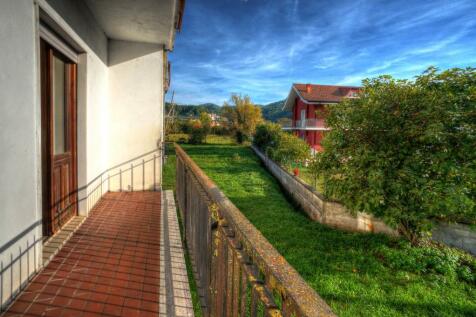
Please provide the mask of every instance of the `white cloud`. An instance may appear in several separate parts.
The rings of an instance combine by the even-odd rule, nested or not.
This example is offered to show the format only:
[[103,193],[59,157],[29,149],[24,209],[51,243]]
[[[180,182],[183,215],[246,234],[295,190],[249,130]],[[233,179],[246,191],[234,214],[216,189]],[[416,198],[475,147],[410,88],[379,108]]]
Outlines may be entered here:
[[250,95],[256,102],[264,103],[285,97],[292,82],[309,82],[350,85],[360,85],[362,79],[383,74],[409,78],[420,73],[429,65],[444,67],[465,66],[472,62],[476,53],[476,29],[473,21],[476,4],[473,0],[461,1],[436,0],[432,2],[396,2],[342,1],[329,6],[317,1],[282,0],[278,1],[248,1],[246,6],[232,0],[212,2],[191,2],[189,10],[195,24],[189,26],[190,34],[187,38],[187,28],[178,37],[175,51],[172,55],[174,65],[172,84],[181,100],[190,98],[189,102],[198,101],[210,101],[218,103],[228,99],[231,92],[239,92]]

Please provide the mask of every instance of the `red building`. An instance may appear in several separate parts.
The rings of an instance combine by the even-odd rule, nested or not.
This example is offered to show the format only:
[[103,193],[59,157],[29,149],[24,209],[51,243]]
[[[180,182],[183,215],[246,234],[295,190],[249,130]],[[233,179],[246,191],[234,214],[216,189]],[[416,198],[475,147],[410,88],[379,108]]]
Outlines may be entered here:
[[291,126],[283,128],[287,130],[292,130],[294,134],[307,141],[314,151],[322,151],[321,141],[328,130],[325,123],[325,105],[337,105],[345,98],[356,98],[361,88],[360,87],[344,86],[304,84],[293,84],[287,99],[282,110],[292,111],[292,121]]

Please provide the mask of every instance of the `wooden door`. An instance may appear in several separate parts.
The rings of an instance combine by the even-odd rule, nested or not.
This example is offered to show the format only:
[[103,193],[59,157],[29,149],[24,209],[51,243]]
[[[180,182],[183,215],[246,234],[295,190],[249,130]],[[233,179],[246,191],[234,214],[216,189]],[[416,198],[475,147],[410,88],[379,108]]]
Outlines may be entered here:
[[41,82],[42,114],[42,159],[43,193],[43,232],[46,237],[56,233],[71,217],[77,213],[77,169],[76,140],[76,118],[77,66],[49,44],[41,40]]

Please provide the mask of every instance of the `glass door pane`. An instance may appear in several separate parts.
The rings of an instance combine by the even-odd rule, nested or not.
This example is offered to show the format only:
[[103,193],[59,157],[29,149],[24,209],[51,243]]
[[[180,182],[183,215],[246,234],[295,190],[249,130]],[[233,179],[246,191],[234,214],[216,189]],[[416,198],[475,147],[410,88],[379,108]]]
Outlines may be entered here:
[[65,97],[65,74],[66,66],[64,62],[60,59],[55,56],[53,58],[54,62],[53,69],[53,107],[53,131],[54,154],[61,154],[66,152],[66,117],[67,117]]

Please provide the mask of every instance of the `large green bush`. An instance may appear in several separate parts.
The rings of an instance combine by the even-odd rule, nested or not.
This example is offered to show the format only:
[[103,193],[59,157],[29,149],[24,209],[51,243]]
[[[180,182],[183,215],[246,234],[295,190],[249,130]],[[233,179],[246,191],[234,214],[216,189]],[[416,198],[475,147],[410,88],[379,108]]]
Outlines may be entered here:
[[254,136],[253,143],[262,150],[267,153],[268,148],[272,148],[278,146],[280,135],[281,137],[282,130],[281,126],[278,124],[266,122],[266,123],[258,125]]
[[257,126],[253,142],[257,146],[267,154],[273,160],[285,166],[296,165],[302,164],[310,158],[310,148],[305,141],[289,133],[282,131],[280,125],[272,123],[265,123]]
[[325,150],[318,158],[316,170],[323,175],[326,194],[339,199],[352,210],[368,212],[382,218],[388,223],[398,228],[401,233],[414,243],[419,241],[423,234],[429,231],[434,220],[476,222],[476,72],[474,68],[448,70],[443,72],[431,68],[413,81],[397,80],[387,76],[364,80],[364,86],[359,98],[350,99],[331,109],[326,123],[331,129],[323,142]]

